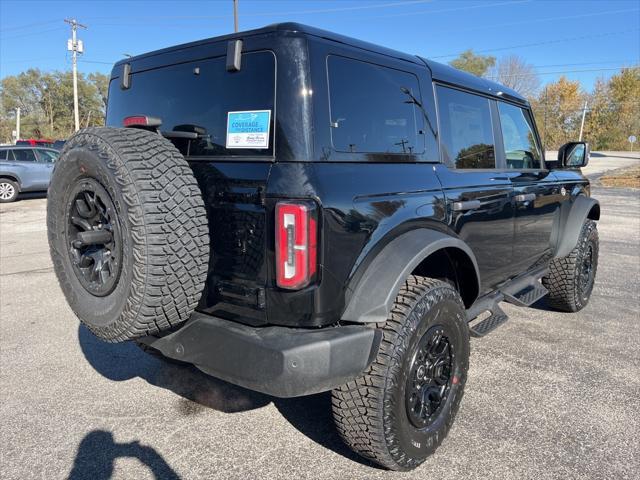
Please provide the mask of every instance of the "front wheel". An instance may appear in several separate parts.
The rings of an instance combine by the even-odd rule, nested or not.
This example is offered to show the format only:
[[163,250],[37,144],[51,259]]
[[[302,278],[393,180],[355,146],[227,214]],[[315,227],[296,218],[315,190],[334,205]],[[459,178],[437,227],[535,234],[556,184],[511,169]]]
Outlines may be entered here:
[[561,311],[572,312],[577,312],[586,306],[590,298],[594,285],[598,263],[599,247],[599,239],[596,224],[593,220],[587,220],[583,226],[577,244],[567,257],[558,258],[551,261],[548,274],[542,280],[543,285],[549,290],[548,301],[551,307]]
[[410,275],[400,291],[388,320],[381,327],[383,337],[377,357],[363,376],[333,391],[333,413],[339,433],[350,447],[365,457],[391,470],[410,470],[421,464],[440,444],[448,433],[460,405],[466,380],[469,360],[469,336],[463,303],[457,291],[449,284],[433,279]]

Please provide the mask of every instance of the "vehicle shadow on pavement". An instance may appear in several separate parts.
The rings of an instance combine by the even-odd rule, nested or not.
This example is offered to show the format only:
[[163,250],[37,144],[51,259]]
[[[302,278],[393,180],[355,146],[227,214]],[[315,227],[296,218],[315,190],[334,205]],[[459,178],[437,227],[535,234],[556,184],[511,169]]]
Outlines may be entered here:
[[78,332],[79,344],[86,359],[99,374],[113,381],[124,381],[138,377],[143,379],[152,385],[169,390],[181,397],[178,408],[181,415],[191,415],[207,408],[226,413],[235,413],[260,408],[273,403],[284,418],[298,431],[320,445],[356,462],[375,468],[380,468],[351,451],[341,440],[331,417],[331,398],[329,393],[289,399],[280,399],[246,389],[207,375],[188,364],[174,363],[151,356],[131,342],[112,344],[101,341],[84,326],[80,324]]
[[179,476],[156,450],[149,446],[143,445],[136,441],[127,443],[115,443],[112,433],[104,430],[94,430],[86,435],[79,445],[73,467],[68,477],[69,480],[106,480],[112,478],[114,470],[114,463],[117,458],[135,458],[148,467],[156,479],[179,479]]
[[286,420],[301,433],[320,445],[350,460],[375,469],[381,469],[381,467],[356,454],[341,439],[336,429],[331,412],[331,395],[329,391],[324,393],[296,398],[285,399],[273,398],[274,405]]
[[18,197],[17,196],[17,201],[33,199],[42,199],[47,198],[47,192],[45,191],[43,192],[26,192],[20,193]]
[[79,342],[84,356],[94,369],[103,376],[114,381],[123,381],[138,377],[143,379],[152,385],[169,390],[187,400],[179,403],[179,413],[186,415],[194,414],[205,407],[226,413],[240,412],[266,406],[272,401],[271,397],[242,388],[204,374],[191,365],[176,363],[154,357],[144,352],[132,342],[112,344],[101,341],[85,327],[81,325],[78,331]]

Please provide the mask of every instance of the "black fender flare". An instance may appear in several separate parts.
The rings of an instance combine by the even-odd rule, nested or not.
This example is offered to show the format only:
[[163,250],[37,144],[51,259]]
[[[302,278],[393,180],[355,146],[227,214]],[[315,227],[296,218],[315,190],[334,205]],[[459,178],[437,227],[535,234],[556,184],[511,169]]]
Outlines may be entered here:
[[478,266],[475,256],[468,245],[460,239],[435,230],[423,229],[416,229],[404,234],[393,240],[382,249],[371,262],[355,286],[349,289],[346,308],[340,320],[361,323],[373,323],[382,322],[387,319],[402,284],[411,273],[425,258],[441,249],[452,247],[462,250],[472,261],[475,273],[478,290],[480,292],[480,278]]
[[567,256],[573,249],[577,245],[582,228],[587,218],[595,220],[599,220],[600,216],[600,204],[596,199],[583,195],[579,195],[570,203],[565,204],[565,208],[561,208],[558,227],[558,233],[553,257],[558,258]]

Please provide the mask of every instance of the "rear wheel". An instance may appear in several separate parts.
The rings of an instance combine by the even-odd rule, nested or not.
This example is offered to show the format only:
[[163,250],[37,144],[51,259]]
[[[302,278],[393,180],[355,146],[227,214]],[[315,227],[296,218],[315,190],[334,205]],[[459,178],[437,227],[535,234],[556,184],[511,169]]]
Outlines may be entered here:
[[385,467],[395,470],[410,470],[421,464],[441,443],[449,431],[459,407],[466,381],[469,357],[469,336],[463,303],[457,291],[448,284],[434,279],[411,276],[400,291],[389,319],[382,326],[383,338],[377,357],[363,376],[333,391],[333,412],[338,430],[345,442],[358,453]]
[[17,198],[19,190],[18,184],[12,180],[4,178],[0,178],[0,203],[9,203],[15,201]]
[[79,318],[95,334],[106,341],[117,342],[154,334],[185,322],[197,305],[205,281],[209,257],[208,238],[208,224],[201,194],[189,165],[171,143],[157,134],[137,129],[95,128],[81,131],[68,140],[54,170],[48,196],[47,213],[49,244],[55,271],[68,303]]

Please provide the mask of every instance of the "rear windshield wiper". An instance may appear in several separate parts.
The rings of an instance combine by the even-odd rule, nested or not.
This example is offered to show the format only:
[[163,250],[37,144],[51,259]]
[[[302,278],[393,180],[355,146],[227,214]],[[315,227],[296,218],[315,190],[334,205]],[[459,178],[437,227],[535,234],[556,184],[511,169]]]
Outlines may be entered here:
[[183,131],[171,130],[173,131],[161,131],[160,134],[166,138],[186,139],[191,140],[196,140],[199,138],[199,134],[195,132],[191,132]]

